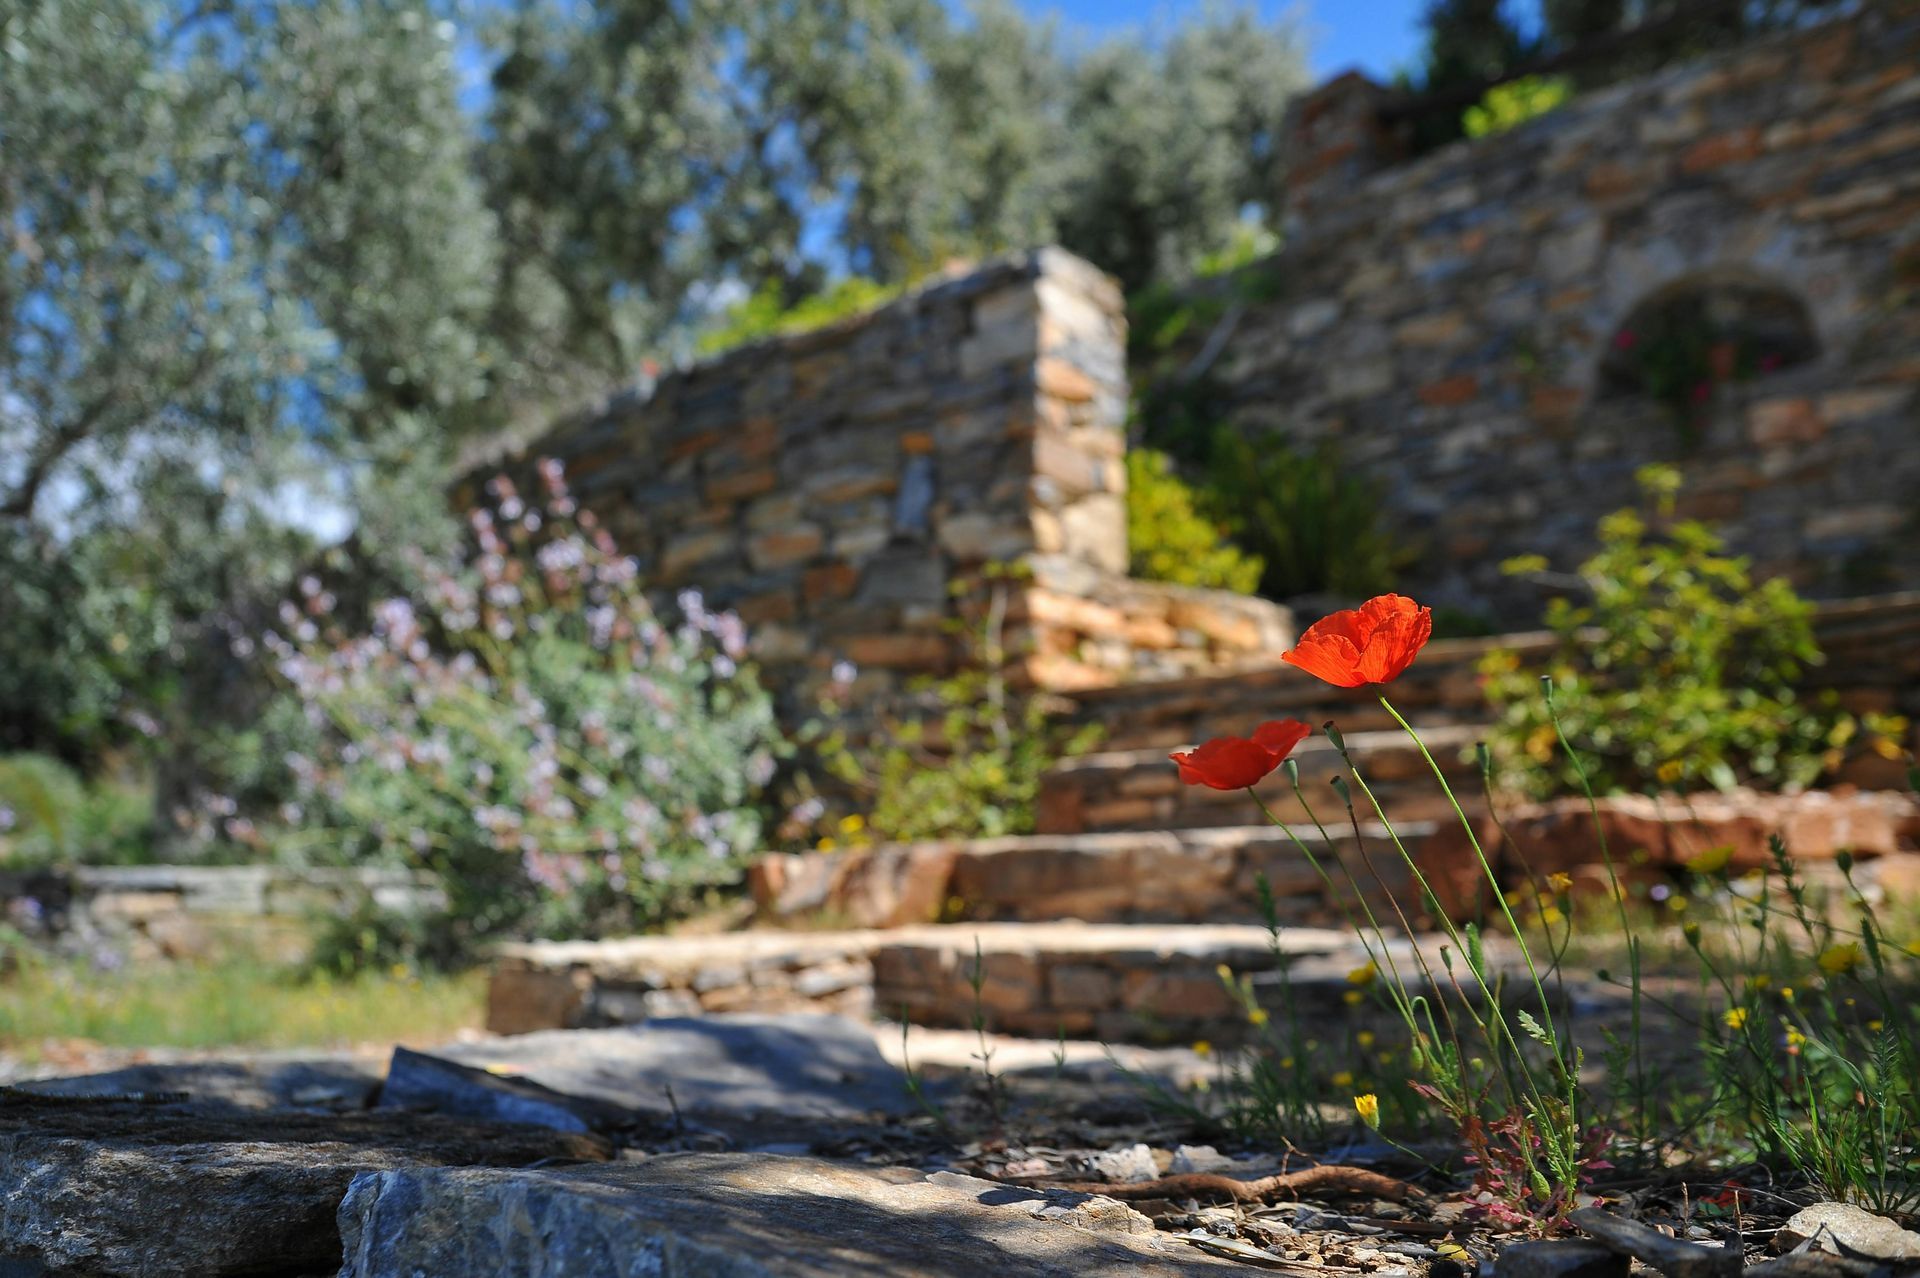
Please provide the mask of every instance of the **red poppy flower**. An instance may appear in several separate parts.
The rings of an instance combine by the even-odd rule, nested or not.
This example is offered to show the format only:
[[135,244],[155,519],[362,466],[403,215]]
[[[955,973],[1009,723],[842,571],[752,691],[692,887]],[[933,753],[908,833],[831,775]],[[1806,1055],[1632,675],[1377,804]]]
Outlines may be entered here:
[[1188,784],[1198,784],[1221,790],[1234,790],[1250,787],[1266,776],[1280,764],[1297,744],[1312,732],[1310,725],[1298,720],[1267,721],[1257,727],[1251,738],[1225,737],[1214,738],[1191,750],[1176,752],[1169,756],[1178,766],[1181,780]]
[[1337,612],[1313,624],[1301,637],[1295,648],[1282,654],[1282,659],[1337,687],[1355,687],[1389,682],[1405,671],[1431,637],[1431,610],[1403,596],[1390,594],[1373,598],[1357,609]]

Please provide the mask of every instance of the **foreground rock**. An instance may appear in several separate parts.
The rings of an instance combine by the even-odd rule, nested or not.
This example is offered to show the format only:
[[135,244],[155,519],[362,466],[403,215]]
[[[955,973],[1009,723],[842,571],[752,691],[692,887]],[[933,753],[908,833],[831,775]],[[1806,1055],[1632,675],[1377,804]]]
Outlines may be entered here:
[[[1101,1278],[1108,1275],[1148,1278],[1222,1274],[1244,1268],[1209,1259],[1182,1242],[1137,1231],[1136,1215],[1118,1206],[1061,1215],[1047,1195],[953,1176],[931,1179],[903,1169],[857,1169],[813,1159],[730,1154],[673,1154],[635,1164],[553,1171],[426,1169],[379,1172],[357,1177],[339,1211],[346,1256],[340,1278],[412,1278],[418,1274],[457,1274],[472,1278],[805,1278],[875,1273],[900,1278]],[[1084,1224],[1110,1224],[1097,1233]]]
[[1909,1262],[1920,1269],[1920,1234],[1903,1228],[1896,1221],[1845,1203],[1827,1202],[1814,1204],[1799,1211],[1778,1230],[1773,1241],[1778,1250],[1786,1250],[1808,1244],[1818,1250],[1855,1258]]
[[1524,1242],[1509,1245],[1500,1252],[1494,1271],[1495,1278],[1626,1278],[1632,1265],[1629,1257],[1600,1242],[1574,1239]]
[[[880,1055],[872,1029],[841,1017],[809,1014],[773,1015],[744,1014],[655,1020],[625,1028],[542,1032],[446,1046],[433,1055],[471,1071],[433,1069],[431,1058],[397,1052],[382,1104],[397,1103],[452,1114],[569,1125],[557,1117],[535,1117],[540,1109],[560,1108],[604,1129],[607,1113],[625,1113],[637,1124],[694,1116],[767,1139],[774,1126],[812,1129],[916,1113],[903,1072]],[[511,1082],[539,1088],[549,1104],[534,1104],[525,1094],[505,1095]]]
[[324,1056],[267,1053],[230,1059],[136,1064],[100,1073],[24,1081],[16,1085],[19,1090],[45,1096],[82,1097],[182,1094],[201,1107],[243,1112],[282,1108],[353,1111],[369,1108],[382,1083],[379,1059],[348,1055]]
[[600,1160],[609,1152],[597,1138],[526,1127],[488,1127],[425,1116],[386,1113],[337,1115],[283,1111],[248,1115],[220,1106],[148,1104],[104,1098],[53,1098],[12,1091],[0,1095],[0,1240],[0,1272],[85,1274],[92,1278],[131,1275],[156,1278],[335,1273],[341,1252],[336,1209],[349,1184],[360,1174],[443,1165],[513,1167],[546,1160]]
[[1738,1247],[1713,1248],[1671,1237],[1648,1225],[1596,1208],[1582,1208],[1569,1213],[1568,1220],[1585,1233],[1620,1254],[1636,1260],[1669,1278],[1735,1278],[1743,1268],[1743,1255]]

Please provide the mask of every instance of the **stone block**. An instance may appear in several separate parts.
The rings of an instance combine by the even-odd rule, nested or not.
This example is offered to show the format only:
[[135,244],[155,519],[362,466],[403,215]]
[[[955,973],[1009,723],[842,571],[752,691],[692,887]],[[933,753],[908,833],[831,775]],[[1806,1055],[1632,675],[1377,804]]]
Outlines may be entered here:
[[794,591],[788,588],[765,592],[742,598],[732,603],[731,610],[750,627],[763,625],[767,623],[792,621],[799,611]]
[[895,474],[875,466],[850,466],[837,468],[801,479],[800,487],[809,505],[830,505],[859,500],[864,497],[894,494],[899,488],[899,479]]
[[658,567],[660,575],[669,581],[683,580],[693,569],[734,553],[737,545],[736,536],[730,528],[713,528],[684,533],[670,539],[661,554]]
[[1064,553],[1081,559],[1106,572],[1122,575],[1128,567],[1128,550],[1125,500],[1121,495],[1109,492],[1092,494],[1074,502],[1059,512]]
[[771,529],[751,536],[747,542],[747,557],[750,564],[758,571],[769,571],[802,563],[819,555],[825,546],[825,534],[817,524],[799,523],[789,526]]
[[1128,971],[1123,980],[1121,1002],[1127,1012],[1157,1021],[1191,1026],[1198,1022],[1219,1022],[1235,1014],[1236,1005],[1214,970],[1171,967],[1155,970]]
[[859,580],[859,570],[852,565],[842,561],[808,568],[802,576],[802,595],[810,607],[828,601],[846,598],[854,592]]
[[1754,444],[1763,447],[1812,443],[1826,435],[1826,424],[1811,399],[1800,397],[1783,397],[1756,402],[1748,409],[1748,435]]
[[537,968],[507,961],[496,962],[487,987],[486,1028],[493,1034],[520,1034],[538,1030],[570,1028],[580,1023],[580,1014],[593,980],[586,971]]
[[1700,139],[1682,152],[1679,165],[1684,173],[1694,175],[1753,159],[1762,152],[1761,129],[1757,126],[1746,126]]
[[954,655],[951,641],[942,634],[895,632],[851,636],[840,644],[847,657],[859,665],[928,673],[944,672],[950,665]]
[[1479,394],[1479,380],[1475,374],[1468,373],[1457,375],[1424,385],[1416,392],[1420,402],[1432,407],[1457,407],[1473,401]]
[[1455,309],[1416,317],[1403,322],[1396,327],[1394,335],[1396,343],[1402,346],[1419,349],[1436,349],[1458,345],[1470,335],[1470,324],[1464,312]]
[[1001,515],[985,512],[964,512],[937,520],[936,540],[940,547],[962,563],[972,564],[1013,559],[1033,548],[1032,525],[1015,513]]
[[1094,399],[1099,389],[1098,384],[1083,370],[1072,363],[1055,356],[1047,356],[1038,360],[1035,369],[1036,386],[1043,395],[1071,403],[1084,403]]
[[779,484],[778,472],[770,465],[757,468],[712,476],[703,485],[703,495],[709,503],[733,503],[772,492]]

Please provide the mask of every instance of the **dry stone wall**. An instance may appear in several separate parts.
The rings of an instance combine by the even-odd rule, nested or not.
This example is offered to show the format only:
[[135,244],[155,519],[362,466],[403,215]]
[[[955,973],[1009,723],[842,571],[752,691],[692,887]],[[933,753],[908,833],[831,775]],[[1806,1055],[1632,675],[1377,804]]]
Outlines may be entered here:
[[988,564],[1023,563],[1028,570],[1001,587],[1007,643],[1021,674],[1042,688],[1085,688],[1137,676],[1194,673],[1279,649],[1291,638],[1285,611],[1259,601],[1130,581],[1126,572],[1124,310],[1116,285],[1080,259],[1050,248],[941,280],[877,311],[813,332],[763,341],[663,378],[649,395],[630,394],[552,432],[515,465],[546,455],[564,462],[571,486],[664,593],[699,588],[709,604],[733,609],[751,626],[756,654],[776,685],[803,705],[841,659],[860,668],[855,700],[888,695],[913,675],[940,673],[968,655],[954,622],[984,618],[991,593],[981,571]]
[[[1246,306],[1216,368],[1242,431],[1279,430],[1300,441],[1334,440],[1348,463],[1380,481],[1394,522],[1423,551],[1424,598],[1523,619],[1539,600],[1503,582],[1502,558],[1538,550],[1564,570],[1590,551],[1595,520],[1634,498],[1633,470],[1653,460],[1677,463],[1686,478],[1680,511],[1718,521],[1763,574],[1783,574],[1814,593],[1834,595],[1920,585],[1920,290],[1920,4],[1889,0],[1822,27],[1772,38],[1589,95],[1514,131],[1401,162],[1381,121],[1387,91],[1355,75],[1335,80],[1297,105],[1289,130],[1293,167],[1287,249],[1252,269],[1264,301]],[[1689,444],[1670,404],[1610,388],[1604,372],[1613,342],[1644,303],[1712,288],[1761,290],[1806,319],[1812,358],[1714,389]]]

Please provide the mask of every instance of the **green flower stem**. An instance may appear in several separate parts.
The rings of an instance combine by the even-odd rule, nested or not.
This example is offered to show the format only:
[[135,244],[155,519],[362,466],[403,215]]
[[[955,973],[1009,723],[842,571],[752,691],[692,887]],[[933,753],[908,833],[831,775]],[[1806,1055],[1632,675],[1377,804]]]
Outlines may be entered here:
[[1529,945],[1472,826],[1439,765],[1417,733],[1383,695],[1379,699],[1380,703],[1408,735],[1429,765],[1457,816],[1521,952],[1541,1006],[1545,1026],[1557,1054],[1562,1050],[1555,1027],[1551,1003]]

